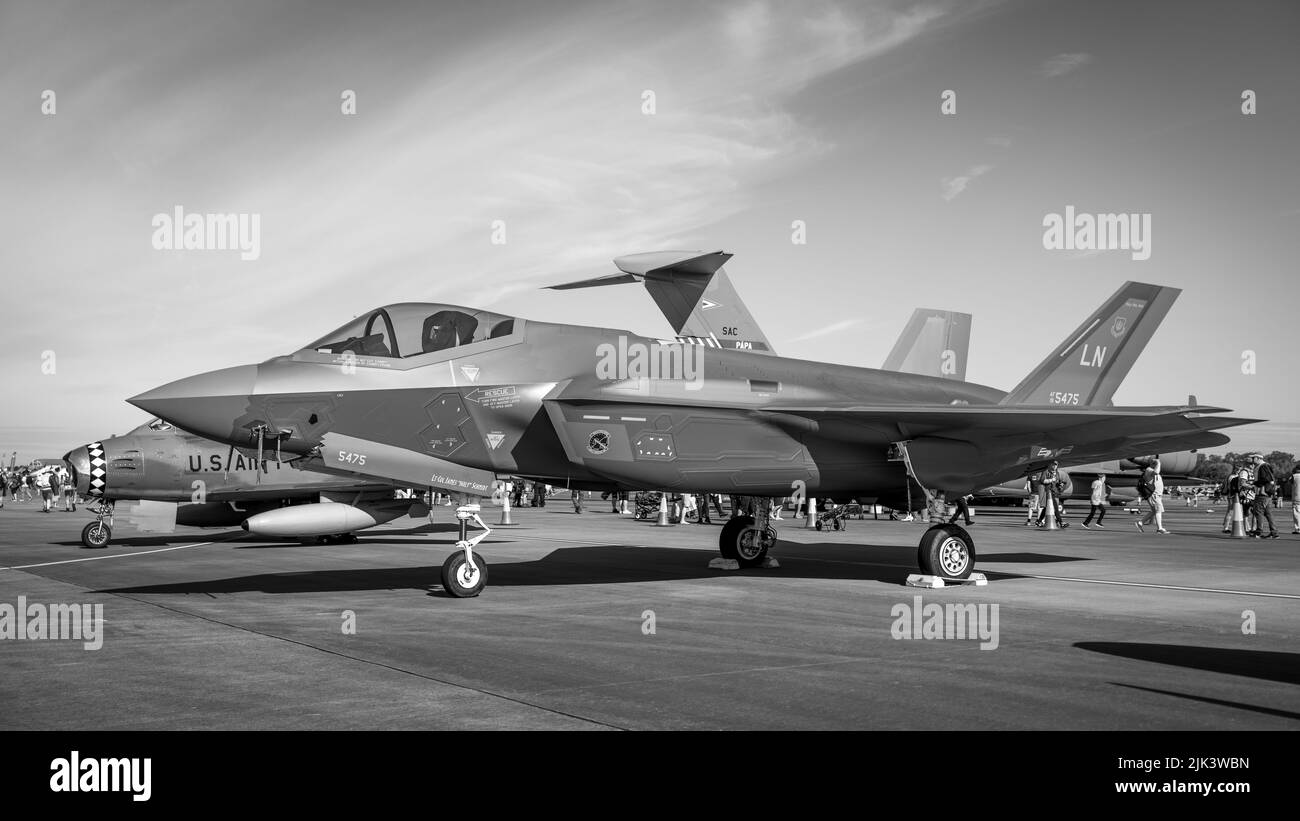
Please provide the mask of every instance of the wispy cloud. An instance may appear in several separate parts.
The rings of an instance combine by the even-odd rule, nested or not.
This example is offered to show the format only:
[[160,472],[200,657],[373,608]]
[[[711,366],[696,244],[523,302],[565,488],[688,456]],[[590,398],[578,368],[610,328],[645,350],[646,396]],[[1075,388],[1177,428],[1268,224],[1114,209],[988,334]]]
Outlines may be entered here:
[[993,166],[982,164],[971,167],[960,175],[952,177],[945,177],[941,179],[941,195],[945,201],[951,201],[961,194],[974,179],[992,170]]
[[862,324],[864,320],[860,318],[853,318],[818,327],[816,329],[791,339],[791,343],[801,342],[831,335]]
[[[673,13],[635,2],[611,2],[596,14],[559,5],[523,3],[508,23],[472,6],[431,14],[418,3],[374,15],[342,3],[305,22],[251,3],[238,15],[190,0],[165,15],[96,9],[69,30],[47,6],[20,7],[0,30],[0,49],[16,70],[0,73],[0,97],[17,99],[43,88],[58,88],[58,115],[7,121],[2,143],[14,158],[0,201],[0,219],[20,242],[0,244],[0,270],[41,272],[7,281],[5,298],[24,309],[7,326],[16,338],[40,339],[47,316],[58,315],[66,327],[96,327],[105,316],[132,315],[136,320],[114,326],[116,396],[126,396],[180,375],[278,355],[373,306],[414,299],[500,307],[569,269],[587,270],[624,253],[667,247],[756,206],[762,187],[823,159],[836,147],[824,126],[800,114],[793,102],[816,80],[895,49],[963,12],[947,0],[884,7],[831,0],[676,6]],[[191,212],[238,212],[261,215],[261,258],[247,263],[222,252],[158,252],[150,247],[152,216],[178,205]],[[65,423],[76,416],[89,383],[72,366],[97,355],[91,335],[71,335],[59,344],[59,379],[45,379],[30,353],[0,345],[0,367],[22,375],[7,386],[16,395],[39,395]],[[66,291],[48,286],[92,274],[96,299],[68,301]],[[185,338],[184,358],[155,359],[158,339]],[[27,402],[1,408],[14,423],[44,415]],[[342,115],[340,93],[356,90],[357,114]],[[166,282],[166,311],[137,302],[158,292]],[[492,244],[492,224],[504,221],[506,244]],[[62,34],[46,42],[21,32],[56,30]],[[288,305],[304,307],[305,318],[286,319]]]
[[1067,74],[1089,63],[1092,59],[1092,55],[1081,52],[1076,53],[1061,53],[1049,59],[1042,64],[1041,71],[1045,77],[1052,78]]

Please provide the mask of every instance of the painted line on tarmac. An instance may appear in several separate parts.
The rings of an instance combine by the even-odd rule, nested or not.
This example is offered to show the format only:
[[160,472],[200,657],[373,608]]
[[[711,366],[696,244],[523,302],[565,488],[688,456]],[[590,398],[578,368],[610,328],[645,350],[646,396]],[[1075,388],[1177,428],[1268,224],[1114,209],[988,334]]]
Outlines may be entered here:
[[1212,593],[1288,599],[1300,599],[1300,595],[1279,593],[1185,586],[1123,581],[1039,575],[1020,573],[1014,573],[1015,577],[1069,582],[1136,587],[1154,589],[1162,589],[1191,592]]
[[105,555],[17,566],[0,567],[0,571],[7,570],[19,570],[100,560],[113,559],[195,548],[220,543],[218,540],[206,542],[128,553]]

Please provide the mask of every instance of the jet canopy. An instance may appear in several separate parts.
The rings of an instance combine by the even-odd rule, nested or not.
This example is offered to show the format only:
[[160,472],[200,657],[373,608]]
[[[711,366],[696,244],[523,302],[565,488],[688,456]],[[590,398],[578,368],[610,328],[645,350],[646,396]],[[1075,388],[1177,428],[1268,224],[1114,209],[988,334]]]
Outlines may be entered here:
[[404,358],[441,351],[513,335],[517,324],[515,318],[487,311],[442,304],[422,303],[400,303],[376,309],[363,315],[307,346],[305,350],[329,354],[353,353],[359,357]]

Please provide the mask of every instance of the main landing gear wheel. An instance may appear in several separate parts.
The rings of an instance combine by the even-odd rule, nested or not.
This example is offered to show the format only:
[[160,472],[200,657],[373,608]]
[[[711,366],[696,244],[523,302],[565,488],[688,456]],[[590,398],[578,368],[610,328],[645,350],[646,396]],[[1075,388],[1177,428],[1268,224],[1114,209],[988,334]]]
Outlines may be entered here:
[[453,597],[462,598],[476,597],[485,588],[488,576],[487,564],[482,555],[476,552],[473,557],[476,569],[472,569],[466,560],[465,551],[459,549],[449,556],[442,567],[441,581],[445,591]]
[[96,521],[86,525],[81,534],[81,541],[86,548],[105,548],[111,540],[111,528],[103,522]]
[[719,549],[722,556],[728,559],[737,559],[736,540],[740,531],[746,527],[752,526],[754,522],[753,517],[742,516],[730,519],[725,523],[719,537]]
[[755,517],[745,516],[729,520],[724,527],[719,539],[720,554],[725,558],[737,560],[741,567],[756,567],[761,566],[770,549],[776,544],[776,530],[770,527],[757,527]]
[[918,553],[918,563],[923,573],[949,579],[966,579],[971,575],[976,561],[976,553],[973,540],[965,529],[955,524],[940,524],[932,527],[926,531],[920,542]]

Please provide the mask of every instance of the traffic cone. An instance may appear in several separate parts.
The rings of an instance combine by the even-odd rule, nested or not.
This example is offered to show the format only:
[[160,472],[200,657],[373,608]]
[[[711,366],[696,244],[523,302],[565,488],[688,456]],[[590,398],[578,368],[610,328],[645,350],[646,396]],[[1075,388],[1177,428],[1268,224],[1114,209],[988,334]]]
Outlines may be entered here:
[[807,500],[807,507],[805,527],[809,529],[815,529],[817,521],[817,507],[815,497],[809,497]]
[[661,493],[660,505],[658,518],[655,525],[660,527],[667,526],[671,526],[668,514],[668,502],[666,493]]
[[501,514],[498,526],[511,526],[514,524],[511,520],[511,507],[510,492],[504,492],[502,500]]
[[1234,499],[1232,510],[1232,537],[1242,539],[1246,538],[1243,517],[1242,507],[1239,499]]
[[1057,518],[1054,498],[1053,494],[1048,492],[1046,502],[1046,529],[1051,530],[1060,530],[1057,522]]

